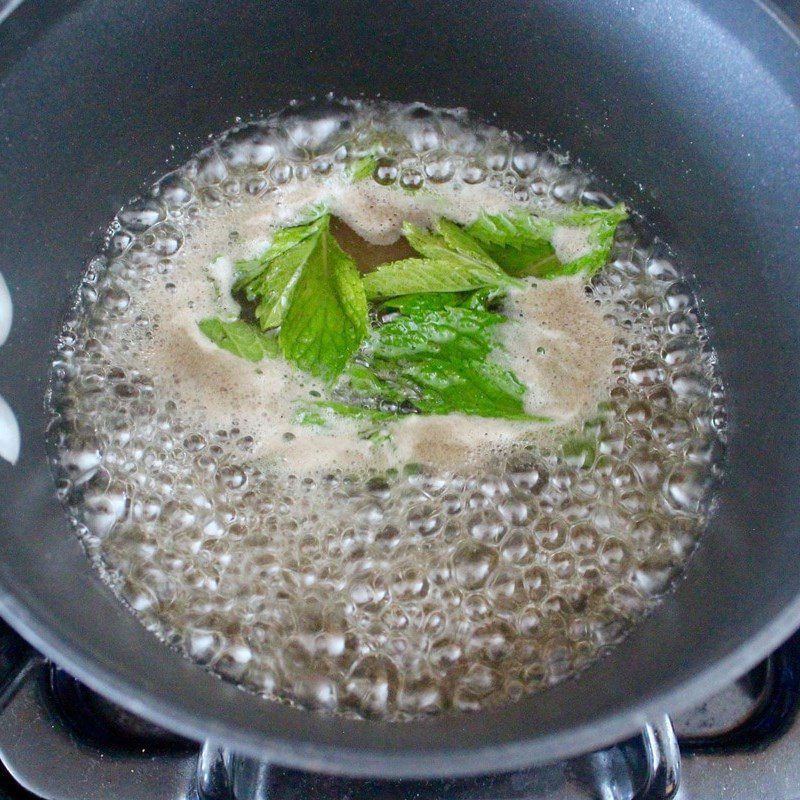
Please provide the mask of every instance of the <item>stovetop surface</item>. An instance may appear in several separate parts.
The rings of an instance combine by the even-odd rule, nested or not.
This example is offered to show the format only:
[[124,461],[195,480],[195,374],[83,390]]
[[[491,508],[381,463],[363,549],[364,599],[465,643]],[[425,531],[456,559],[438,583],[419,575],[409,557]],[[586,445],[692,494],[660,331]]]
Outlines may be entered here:
[[113,705],[34,653],[8,628],[0,622],[0,800],[47,798],[60,800],[346,800],[618,800],[800,800],[800,632],[754,670],[687,714],[653,721],[637,737],[601,751],[544,767],[467,779],[398,781],[342,778],[297,771],[238,757],[209,743],[201,746],[164,731]]

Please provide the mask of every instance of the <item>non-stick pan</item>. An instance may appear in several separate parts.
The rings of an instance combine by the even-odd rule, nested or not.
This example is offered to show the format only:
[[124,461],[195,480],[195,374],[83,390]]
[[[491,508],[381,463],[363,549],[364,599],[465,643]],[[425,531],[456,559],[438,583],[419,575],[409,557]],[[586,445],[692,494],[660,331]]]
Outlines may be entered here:
[[[28,0],[0,26],[0,267],[13,295],[14,323],[0,354],[0,391],[20,420],[22,448],[17,464],[0,463],[0,612],[30,641],[92,687],[132,710],[196,739],[209,738],[266,760],[352,774],[417,775],[469,773],[515,767],[586,751],[631,733],[654,713],[686,706],[748,668],[800,624],[800,49],[797,35],[768,4],[746,0],[367,0],[243,2],[229,0]],[[218,679],[161,645],[116,601],[89,565],[56,500],[45,452],[43,399],[52,344],[72,289],[116,210],[143,187],[236,120],[329,92],[466,107],[500,127],[531,132],[580,158],[607,188],[645,214],[654,231],[673,245],[677,262],[696,280],[727,391],[730,415],[728,468],[709,530],[676,591],[621,646],[578,677],[498,710],[403,724],[343,720],[270,703]]]

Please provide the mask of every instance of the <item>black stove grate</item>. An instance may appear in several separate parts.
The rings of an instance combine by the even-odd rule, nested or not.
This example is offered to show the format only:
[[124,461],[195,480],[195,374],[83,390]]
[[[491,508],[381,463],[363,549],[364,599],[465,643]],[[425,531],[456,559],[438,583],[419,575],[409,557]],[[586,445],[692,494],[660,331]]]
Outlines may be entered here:
[[656,721],[630,740],[598,752],[544,767],[476,778],[444,780],[381,780],[335,777],[282,768],[235,756],[208,743],[200,746],[154,726],[113,705],[37,655],[0,622],[0,800],[146,800],[417,800],[667,800],[800,800],[800,632],[746,676],[689,713]]

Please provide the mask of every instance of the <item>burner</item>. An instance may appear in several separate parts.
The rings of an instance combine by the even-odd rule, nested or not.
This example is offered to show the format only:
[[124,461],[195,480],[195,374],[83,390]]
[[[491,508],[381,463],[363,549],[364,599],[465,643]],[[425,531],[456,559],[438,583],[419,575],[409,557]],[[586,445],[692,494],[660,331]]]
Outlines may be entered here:
[[509,773],[451,780],[393,780],[334,777],[278,767],[237,756],[208,742],[202,747],[142,720],[100,697],[34,652],[7,627],[0,622],[0,800],[162,800],[451,800],[666,800],[673,797],[683,800],[799,800],[800,788],[800,632],[755,669],[699,707],[670,721],[665,717],[649,725],[636,737],[607,749],[556,764]]

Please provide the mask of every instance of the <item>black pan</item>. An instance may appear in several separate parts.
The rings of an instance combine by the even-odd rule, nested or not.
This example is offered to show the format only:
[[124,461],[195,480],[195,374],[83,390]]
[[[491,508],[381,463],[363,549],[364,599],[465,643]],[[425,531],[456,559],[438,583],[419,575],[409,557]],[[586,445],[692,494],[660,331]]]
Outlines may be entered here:
[[[241,752],[282,763],[353,774],[421,775],[481,772],[531,764],[584,751],[630,734],[654,713],[686,706],[751,666],[800,624],[800,49],[797,35],[767,3],[738,0],[490,0],[239,2],[228,0],[73,0],[49,3],[28,0],[0,28],[0,267],[14,295],[14,324],[0,355],[0,391],[20,418],[23,448],[17,466],[0,463],[0,612],[28,639],[96,690],[145,716],[196,739],[209,737]],[[329,91],[466,107],[504,128],[534,131],[584,160],[618,195],[646,214],[654,230],[674,246],[678,262],[696,276],[730,403],[729,468],[712,524],[679,589],[611,655],[578,677],[518,703],[494,711],[407,724],[360,722],[322,716],[266,702],[208,674],[158,643],[113,597],[90,567],[55,498],[45,453],[43,398],[53,338],[85,261],[97,250],[107,221],[128,198],[235,120]]]

